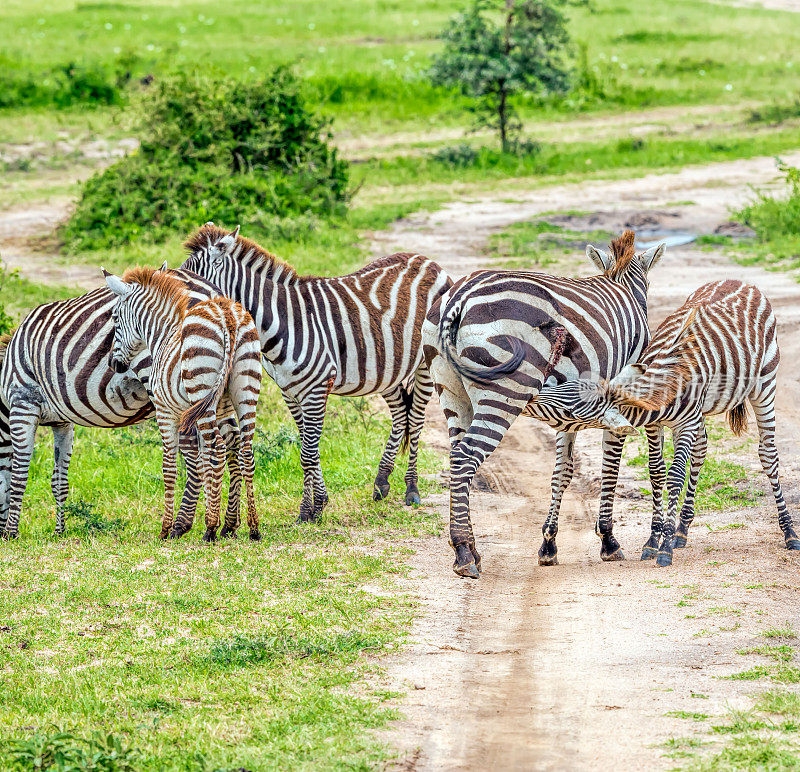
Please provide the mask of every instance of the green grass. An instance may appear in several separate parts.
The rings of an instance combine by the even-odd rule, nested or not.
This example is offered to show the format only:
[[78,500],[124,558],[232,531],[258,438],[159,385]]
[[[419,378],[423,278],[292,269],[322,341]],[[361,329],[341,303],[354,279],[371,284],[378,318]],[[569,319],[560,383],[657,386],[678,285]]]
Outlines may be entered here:
[[[709,451],[699,476],[695,504],[695,512],[727,510],[756,504],[763,495],[762,491],[751,488],[747,483],[751,475],[750,471],[740,465],[730,461],[714,450],[714,444],[721,436],[731,436],[729,432],[718,424],[711,424],[709,428]],[[642,479],[649,479],[647,468],[648,460],[646,437],[640,432],[638,450],[635,456],[627,458],[627,463],[642,468]],[[671,463],[673,449],[671,437],[665,436],[664,453],[667,464]],[[731,523],[713,530],[726,530],[745,527],[743,523]]]
[[[374,767],[389,753],[369,732],[396,715],[374,675],[376,654],[392,649],[403,635],[411,614],[410,599],[394,586],[394,576],[404,571],[398,536],[439,532],[436,516],[427,510],[401,507],[402,467],[395,472],[390,500],[372,503],[371,486],[388,424],[366,399],[331,399],[321,459],[332,501],[318,525],[294,526],[302,485],[295,431],[274,387],[267,384],[260,409],[256,490],[264,541],[253,545],[244,538],[210,546],[201,544],[199,524],[181,542],[164,544],[157,541],[162,495],[159,439],[152,424],[112,432],[78,428],[71,473],[71,507],[65,536],[56,538],[49,482],[52,458],[50,433],[40,429],[17,542],[5,544],[0,565],[0,669],[0,739],[0,766],[8,769],[12,740],[27,740],[38,731],[50,736],[58,727],[82,739],[109,732],[137,754],[136,770],[361,768]],[[423,467],[435,467],[432,456],[424,454]]]
[[[434,4],[420,0],[299,2],[292,3],[231,1],[223,10],[210,0],[112,3],[32,0],[28,3],[10,0],[0,16],[0,56],[21,73],[37,73],[71,62],[104,67],[122,57],[135,57],[134,74],[159,73],[197,63],[214,66],[243,79],[277,62],[294,61],[334,113],[366,123],[393,121],[412,124],[432,118],[464,120],[463,107],[445,92],[430,89],[421,74],[439,44],[435,37],[451,14],[463,7],[463,0],[442,0]],[[624,106],[732,103],[750,99],[786,102],[791,98],[800,32],[783,13],[756,8],[726,8],[723,15],[716,6],[684,0],[667,6],[652,0],[605,0],[571,10],[571,28],[577,43],[586,47],[593,89],[549,108],[554,111],[597,106],[598,91],[604,102]]]

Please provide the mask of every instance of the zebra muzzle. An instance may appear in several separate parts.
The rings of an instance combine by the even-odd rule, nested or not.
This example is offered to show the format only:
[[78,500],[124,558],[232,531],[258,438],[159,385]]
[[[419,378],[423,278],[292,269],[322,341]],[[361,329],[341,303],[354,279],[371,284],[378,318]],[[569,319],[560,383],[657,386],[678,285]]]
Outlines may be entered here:
[[601,425],[616,434],[624,436],[628,436],[636,434],[636,430],[628,421],[616,407],[609,407],[602,416],[600,420]]

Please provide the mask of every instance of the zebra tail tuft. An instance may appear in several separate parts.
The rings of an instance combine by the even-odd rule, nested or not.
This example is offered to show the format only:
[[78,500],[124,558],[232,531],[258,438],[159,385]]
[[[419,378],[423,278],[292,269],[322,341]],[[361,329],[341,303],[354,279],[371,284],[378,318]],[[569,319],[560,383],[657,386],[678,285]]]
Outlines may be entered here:
[[748,425],[748,419],[746,405],[744,402],[728,412],[727,417],[730,428],[734,435],[738,436],[746,432]]
[[212,407],[219,399],[227,383],[232,364],[234,349],[230,330],[226,319],[223,324],[224,350],[224,365],[216,383],[200,401],[184,412],[181,418],[180,431],[185,433],[191,431],[200,417]]

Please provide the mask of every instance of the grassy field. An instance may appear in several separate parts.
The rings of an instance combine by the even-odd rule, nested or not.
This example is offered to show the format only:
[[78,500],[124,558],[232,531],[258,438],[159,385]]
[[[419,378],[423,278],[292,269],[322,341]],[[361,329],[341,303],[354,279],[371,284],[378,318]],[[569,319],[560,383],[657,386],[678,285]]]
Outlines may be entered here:
[[152,424],[114,432],[78,429],[71,478],[73,503],[65,537],[55,537],[49,477],[53,457],[49,432],[40,431],[18,542],[6,544],[0,557],[0,666],[4,673],[0,688],[0,766],[8,769],[19,740],[30,750],[64,730],[81,739],[111,733],[136,755],[134,770],[369,768],[387,752],[364,731],[395,715],[382,704],[389,695],[372,685],[375,655],[398,644],[412,609],[407,597],[395,591],[392,578],[403,571],[397,538],[439,530],[435,517],[425,510],[401,506],[402,469],[396,471],[391,499],[373,504],[370,487],[389,422],[364,400],[332,398],[321,458],[332,500],[319,525],[294,526],[302,484],[295,430],[273,386],[262,401],[256,447],[257,467],[256,487],[264,541],[253,545],[244,538],[210,547],[201,543],[199,525],[179,543],[160,544],[157,537],[162,497],[159,438]]
[[[294,428],[273,384],[266,382],[259,421],[257,495],[266,540],[254,546],[243,539],[210,547],[200,544],[198,528],[176,545],[156,540],[161,499],[160,446],[152,425],[112,432],[78,430],[72,469],[72,508],[66,537],[54,537],[49,475],[53,460],[50,435],[40,432],[18,541],[0,549],[0,768],[32,769],[34,756],[98,754],[107,770],[127,768],[110,757],[130,755],[130,769],[173,770],[378,768],[391,753],[369,731],[395,716],[379,684],[377,657],[402,641],[413,611],[412,600],[397,589],[406,537],[440,531],[435,513],[401,505],[402,467],[395,472],[390,500],[373,504],[370,489],[389,423],[375,401],[331,399],[321,458],[332,500],[319,526],[294,526],[302,480]],[[353,201],[347,218],[289,228],[267,245],[303,272],[333,274],[351,270],[367,258],[362,235],[410,212],[488,191],[505,193],[558,182],[637,175],[694,163],[775,154],[800,145],[797,81],[800,35],[796,17],[780,12],[699,2],[600,0],[568,9],[576,44],[578,87],[565,98],[519,102],[526,132],[540,143],[539,151],[522,157],[498,153],[486,132],[463,136],[473,120],[462,96],[429,86],[424,75],[442,26],[463,0],[381,0],[213,3],[178,0],[4,0],[0,14],[0,209],[74,199],[84,179],[110,159],[92,155],[92,144],[133,137],[141,79],[199,65],[250,80],[277,63],[289,63],[306,81],[310,101],[333,119],[334,140],[351,163]],[[757,768],[755,736],[768,736],[752,722],[796,722],[797,701],[775,685],[747,719],[713,731],[733,740],[708,769]],[[58,256],[58,241],[27,243],[60,261],[121,270],[132,264],[181,264],[181,233],[158,245],[140,243],[112,250]],[[575,253],[556,244],[529,246],[549,226],[525,222],[497,236],[487,255],[508,267],[564,265]],[[698,507],[728,508],[755,501],[744,470],[721,456],[710,457],[701,480]],[[1,301],[17,317],[40,302],[73,294],[69,287],[43,286],[30,278],[5,282]],[[797,240],[771,227],[752,258],[780,264]],[[767,664],[752,677],[779,682],[787,666],[765,650]],[[80,96],[81,78],[108,92],[107,104],[90,103]],[[779,769],[785,743],[776,739],[761,766]],[[465,164],[449,149],[464,142],[476,151]],[[439,470],[442,460],[424,452],[423,471]],[[688,759],[677,737],[674,756]]]

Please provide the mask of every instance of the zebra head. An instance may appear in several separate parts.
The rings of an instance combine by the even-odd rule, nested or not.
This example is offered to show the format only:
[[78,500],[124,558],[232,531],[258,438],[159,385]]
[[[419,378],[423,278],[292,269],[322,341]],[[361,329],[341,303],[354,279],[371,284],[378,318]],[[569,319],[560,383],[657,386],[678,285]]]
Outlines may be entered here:
[[186,246],[189,251],[189,257],[180,267],[198,274],[230,294],[230,290],[227,287],[232,272],[229,259],[238,255],[240,225],[232,233],[215,226],[213,222],[208,222],[187,242]]
[[533,402],[540,408],[550,408],[569,415],[588,424],[594,424],[621,435],[633,435],[636,431],[614,403],[614,393],[607,382],[581,378],[558,384],[547,382]]
[[114,336],[109,357],[109,366],[117,373],[123,373],[128,370],[131,360],[144,347],[144,341],[139,326],[139,321],[134,302],[136,285],[127,283],[104,270],[107,285],[116,296],[117,300],[112,310],[112,319],[114,327]]
[[612,241],[609,253],[587,244],[586,255],[605,276],[623,285],[631,292],[646,315],[647,311],[647,297],[649,286],[648,273],[662,257],[666,246],[663,242],[637,254],[634,247],[635,237],[634,231],[624,231],[622,236]]

